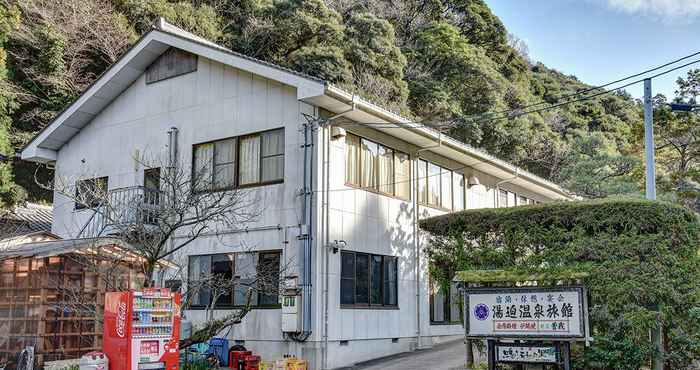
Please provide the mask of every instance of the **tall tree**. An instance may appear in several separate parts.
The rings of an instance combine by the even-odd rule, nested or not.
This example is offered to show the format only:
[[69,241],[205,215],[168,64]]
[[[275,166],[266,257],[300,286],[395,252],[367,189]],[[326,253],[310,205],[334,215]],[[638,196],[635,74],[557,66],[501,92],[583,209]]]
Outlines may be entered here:
[[12,171],[12,162],[14,159],[14,149],[11,143],[10,134],[11,119],[10,115],[14,105],[12,93],[12,88],[6,79],[8,71],[6,64],[6,55],[5,46],[10,33],[19,23],[19,12],[17,8],[0,4],[0,211],[6,209],[22,198],[24,194],[21,188],[15,184]]

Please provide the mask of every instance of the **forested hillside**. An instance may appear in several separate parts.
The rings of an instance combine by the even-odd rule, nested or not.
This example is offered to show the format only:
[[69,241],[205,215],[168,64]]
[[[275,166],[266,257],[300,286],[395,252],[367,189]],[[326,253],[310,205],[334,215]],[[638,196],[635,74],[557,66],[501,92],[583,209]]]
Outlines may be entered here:
[[[640,160],[642,115],[638,103],[625,94],[616,93],[533,114],[518,115],[516,110],[533,104],[561,102],[561,97],[590,87],[574,78],[528,60],[526,44],[511,35],[481,0],[197,0],[176,2],[164,0],[0,0],[0,152],[9,157],[29,140],[148,29],[159,15],[190,31],[248,55],[321,77],[425,124],[450,124],[450,134],[562,185],[583,196],[598,197],[616,193],[638,192],[643,170]],[[675,145],[660,147],[664,168],[660,169],[662,187],[672,199],[681,194],[687,205],[695,205],[695,164],[694,115],[679,116],[661,109],[662,118],[676,123],[668,138],[690,143],[686,152],[674,151]],[[14,162],[14,171],[7,160],[0,165],[0,193],[4,205],[24,196],[21,188],[13,186],[13,180],[27,190],[29,199],[47,197],[33,186],[35,165]],[[687,78],[684,98],[691,99],[698,95],[700,73]]]

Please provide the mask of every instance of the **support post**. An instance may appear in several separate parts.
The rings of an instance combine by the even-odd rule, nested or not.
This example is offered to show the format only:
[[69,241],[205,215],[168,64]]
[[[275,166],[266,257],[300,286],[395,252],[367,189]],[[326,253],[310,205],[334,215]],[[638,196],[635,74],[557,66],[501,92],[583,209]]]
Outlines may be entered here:
[[[655,173],[655,163],[654,152],[655,148],[653,132],[653,108],[651,78],[644,80],[644,111],[645,133],[646,180],[646,198],[652,200],[656,200]],[[664,364],[664,349],[662,337],[663,327],[661,320],[661,307],[657,305],[657,326],[651,330],[651,339],[655,349],[655,352],[652,358],[652,370],[663,370]]]
[[563,370],[571,370],[571,365],[570,346],[570,342],[561,342],[560,345],[560,350],[562,362],[563,366],[562,367]]
[[488,370],[495,370],[497,369],[496,358],[496,341],[491,339],[490,338],[487,342],[488,360]]
[[653,112],[651,84],[651,79],[646,79],[644,82],[644,111],[645,133],[645,146],[646,168],[646,198],[652,200],[656,200],[655,173],[654,145],[653,126]]

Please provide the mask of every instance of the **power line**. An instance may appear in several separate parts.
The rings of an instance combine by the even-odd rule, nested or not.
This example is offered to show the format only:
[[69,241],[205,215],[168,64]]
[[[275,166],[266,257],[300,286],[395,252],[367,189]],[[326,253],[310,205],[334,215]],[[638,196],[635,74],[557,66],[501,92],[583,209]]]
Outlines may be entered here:
[[[581,98],[564,102],[554,103],[546,107],[522,112],[526,109],[546,104],[548,102],[540,102],[513,109],[485,113],[473,116],[477,119],[469,122],[478,123],[507,118],[514,118],[533,113],[544,111],[572,103],[588,100],[600,96],[608,94],[644,81],[647,78],[655,78],[660,76],[699,62],[700,60],[696,60],[671,69],[618,87]],[[366,126],[378,128],[407,128],[428,127],[442,129],[453,127],[456,122],[449,122],[431,123],[412,121],[410,122],[395,123],[383,122],[352,122],[342,123],[343,126]],[[638,73],[600,85],[592,87],[559,97],[556,101],[567,99],[600,89],[637,77],[653,72],[677,63],[695,56],[700,55],[700,51],[688,55]],[[502,115],[495,117],[485,117],[486,115]],[[478,118],[483,117],[484,119],[478,119]]]
[[[528,114],[535,113],[552,109],[569,104],[582,101],[590,100],[600,96],[612,93],[616,91],[642,82],[647,79],[651,79],[659,77],[677,70],[700,62],[700,59],[673,68],[648,77],[636,80],[610,90],[604,91],[577,99],[556,104],[541,108],[519,113],[519,114],[505,116],[500,118],[494,118],[476,122],[490,121],[505,118],[513,118]],[[410,179],[388,183],[374,185],[372,188],[368,187],[331,189],[314,191],[319,192],[325,191],[330,192],[360,190],[373,190],[373,187],[381,188],[380,187],[412,182],[413,178]],[[416,180],[426,179],[433,176],[440,176],[446,173],[461,170],[472,167],[468,165],[464,165],[451,170],[444,171],[434,174],[429,174],[423,177],[417,177]],[[398,128],[401,126],[394,126],[394,128]],[[646,73],[636,74],[639,75]],[[357,123],[361,125],[363,123]],[[695,54],[700,54],[699,52]]]
[[[700,55],[700,51],[696,52],[661,65],[614,81],[609,82],[605,84],[591,87],[576,92],[561,96],[554,100],[557,101],[588,93],[589,92],[600,89],[634,78],[650,73],[687,59]],[[500,114],[517,110],[521,110],[549,103],[542,101],[544,102],[535,103],[528,105],[519,108],[493,112],[487,112],[477,116],[493,114]],[[620,89],[617,88],[613,90]]]
[[506,118],[510,119],[519,117],[525,115],[549,110],[566,105],[578,102],[589,100],[603,95],[610,94],[619,90],[642,82],[648,79],[653,79],[691,65],[700,62],[700,60],[696,60],[673,68],[656,74],[651,76],[636,80],[613,89],[586,96],[582,98],[567,101],[550,105],[546,107],[531,110],[514,114],[509,114],[499,117],[489,118],[477,121],[471,121],[474,123],[479,123],[498,120]]

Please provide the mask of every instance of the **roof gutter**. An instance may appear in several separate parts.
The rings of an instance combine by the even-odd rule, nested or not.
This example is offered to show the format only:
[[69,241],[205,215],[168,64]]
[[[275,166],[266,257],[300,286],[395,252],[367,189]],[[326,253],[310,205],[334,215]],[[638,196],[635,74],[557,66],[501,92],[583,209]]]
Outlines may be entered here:
[[556,184],[521,169],[520,168],[480,150],[471,147],[432,128],[425,126],[416,127],[414,126],[401,126],[401,124],[410,123],[408,119],[349,93],[333,85],[327,84],[325,91],[328,96],[347,103],[349,101],[353,102],[355,108],[377,117],[389,123],[394,123],[408,131],[422,136],[440,144],[426,149],[445,147],[463,153],[497,168],[503,171],[511,173],[518,173],[517,177],[533,183],[554,193],[565,199],[575,199],[570,193]]

